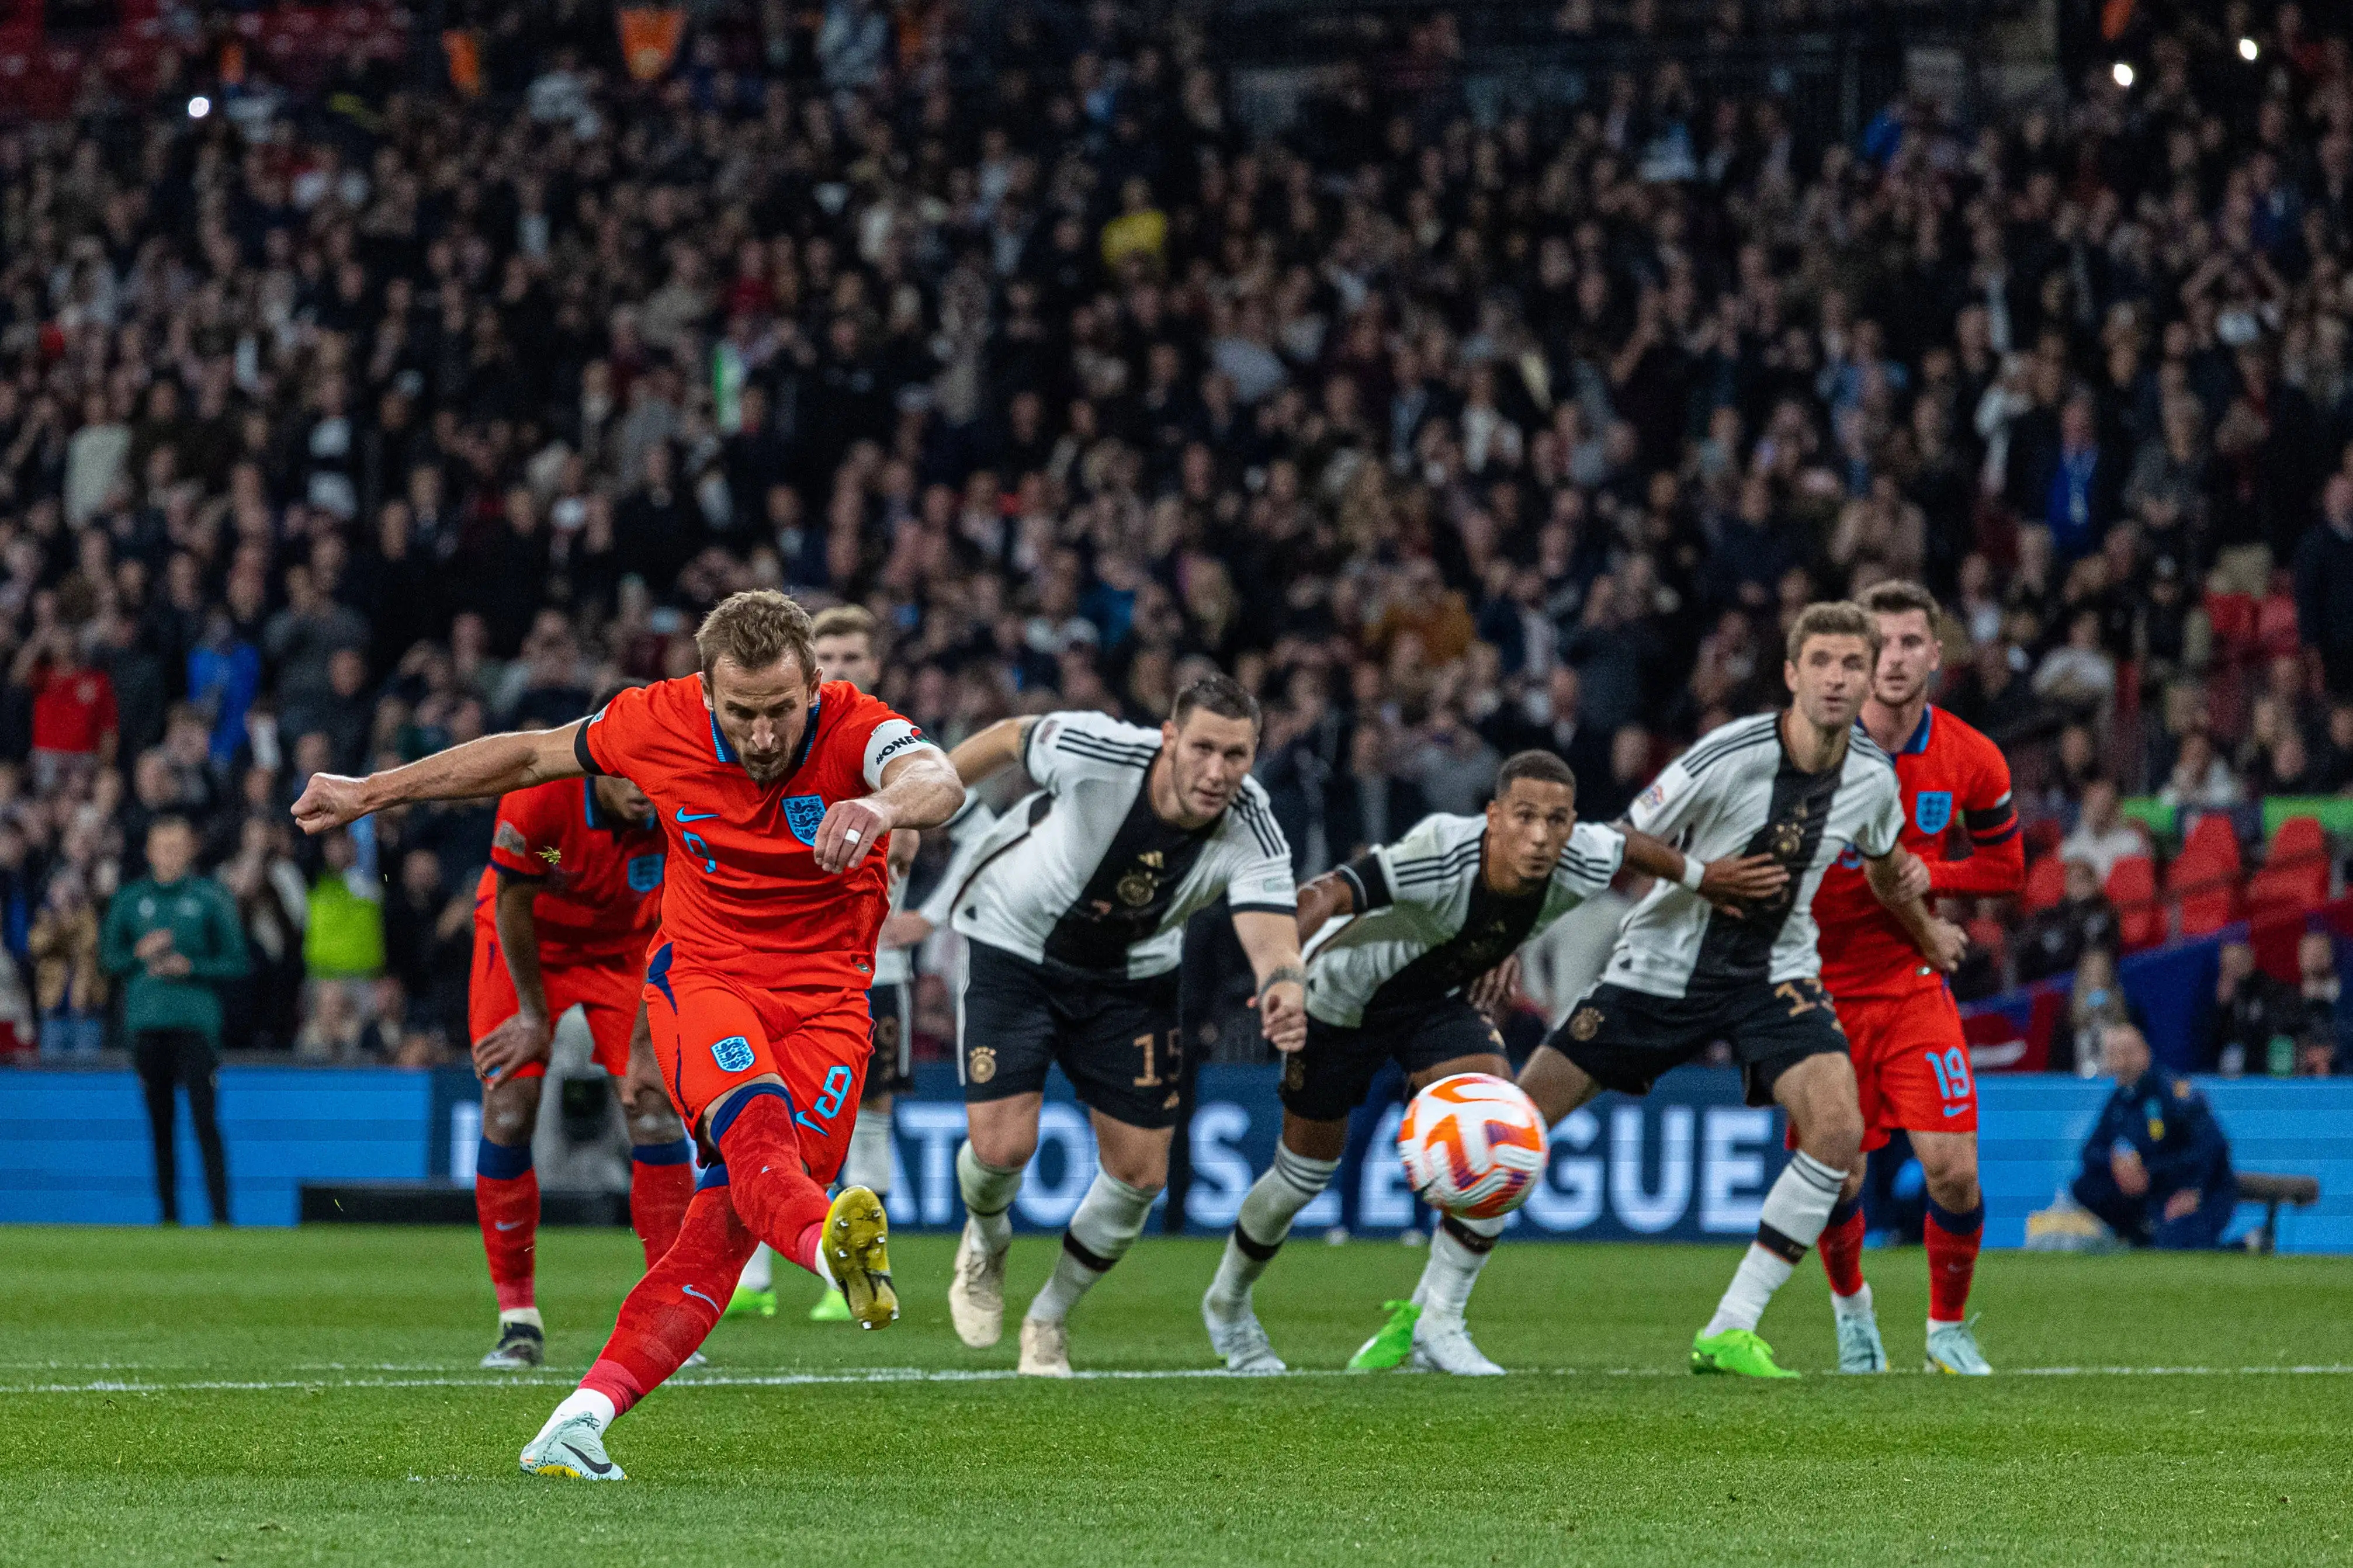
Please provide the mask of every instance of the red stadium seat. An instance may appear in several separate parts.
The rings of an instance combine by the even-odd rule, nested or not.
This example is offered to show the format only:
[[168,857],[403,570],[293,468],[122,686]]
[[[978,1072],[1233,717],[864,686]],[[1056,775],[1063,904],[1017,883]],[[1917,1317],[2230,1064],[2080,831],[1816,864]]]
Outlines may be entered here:
[[2316,860],[2326,866],[2328,855],[2326,835],[2316,818],[2307,816],[2298,816],[2283,821],[2266,847],[2264,863],[2267,868],[2280,866],[2293,861]]
[[[2180,934],[2186,937],[2211,934],[2240,917],[2239,884],[2241,879],[2235,840],[2231,837],[2228,819],[2211,814],[2200,820],[2183,850],[2167,869],[2164,885],[2169,900],[2179,903]],[[2219,826],[2221,837],[2206,830]]]
[[2031,914],[2054,907],[2063,899],[2065,889],[2065,866],[2056,856],[2045,856],[2030,866],[2025,879],[2022,896],[2024,912]]
[[2240,871],[2242,863],[2240,847],[2231,821],[2225,813],[2208,812],[2199,817],[2185,840],[2180,859],[2211,862],[2225,868],[2234,876]]
[[2263,867],[2251,879],[2246,887],[2246,898],[2251,916],[2258,920],[2287,913],[2304,914],[2316,909],[2327,900],[2328,873],[2325,863],[2307,862]]
[[2168,928],[2164,909],[2158,901],[2158,885],[2154,863],[2145,855],[2121,858],[2111,869],[2105,887],[2118,912],[2120,934],[2127,952],[2156,946],[2164,941]]

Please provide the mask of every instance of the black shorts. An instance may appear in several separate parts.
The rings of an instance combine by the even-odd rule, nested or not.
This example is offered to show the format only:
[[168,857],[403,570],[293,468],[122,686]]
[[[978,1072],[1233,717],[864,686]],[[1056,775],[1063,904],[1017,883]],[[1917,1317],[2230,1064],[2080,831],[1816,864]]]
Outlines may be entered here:
[[1810,1056],[1847,1053],[1847,1042],[1827,991],[1814,979],[1771,984],[1761,982],[1704,998],[1665,998],[1605,983],[1588,994],[1547,1042],[1605,1089],[1645,1095],[1662,1073],[1694,1058],[1718,1038],[1727,1040],[1743,1072],[1746,1103],[1761,1106],[1772,1103],[1772,1088],[1783,1072]]
[[871,1054],[863,1089],[865,1098],[913,1090],[913,984],[905,983],[884,983],[870,987],[867,994],[870,1012]]
[[1337,1026],[1310,1017],[1304,1047],[1285,1059],[1280,1098],[1286,1111],[1306,1121],[1343,1121],[1362,1103],[1385,1062],[1394,1059],[1410,1078],[1442,1063],[1468,1057],[1507,1054],[1499,1032],[1468,1000],[1455,995],[1399,1017],[1368,1019],[1360,1028]]
[[1090,977],[1048,967],[976,942],[968,942],[958,1017],[957,1061],[966,1103],[981,1103],[1043,1090],[1049,1067],[1059,1063],[1082,1104],[1123,1124],[1152,1131],[1172,1126],[1176,1119],[1183,1064],[1177,972],[1139,980]]

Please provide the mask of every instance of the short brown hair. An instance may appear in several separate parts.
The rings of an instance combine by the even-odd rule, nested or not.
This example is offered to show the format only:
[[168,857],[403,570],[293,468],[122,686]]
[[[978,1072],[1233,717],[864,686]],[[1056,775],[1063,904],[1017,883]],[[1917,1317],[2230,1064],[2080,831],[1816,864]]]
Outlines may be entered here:
[[1858,596],[1861,606],[1875,616],[1918,612],[1926,616],[1932,636],[1938,626],[1939,606],[1934,595],[1925,587],[1910,581],[1892,579],[1875,584]]
[[1562,784],[1575,792],[1577,781],[1571,767],[1555,752],[1540,749],[1530,749],[1514,754],[1501,765],[1494,792],[1499,798],[1507,792],[1512,784],[1522,779]]
[[1222,673],[1213,673],[1191,682],[1178,693],[1172,707],[1171,721],[1180,727],[1192,712],[1199,709],[1225,718],[1247,720],[1257,731],[1261,726],[1261,710],[1256,699],[1234,679]]
[[832,637],[857,636],[867,639],[870,650],[873,650],[878,634],[879,623],[872,613],[861,605],[846,604],[828,607],[814,616],[811,627],[811,641]]
[[1883,643],[1874,616],[1862,605],[1849,601],[1823,601],[1805,605],[1790,626],[1786,644],[1786,658],[1792,664],[1799,662],[1805,644],[1816,637],[1850,636],[1864,640],[1874,665]]
[[695,636],[703,675],[708,678],[722,658],[731,659],[747,670],[765,669],[788,657],[797,660],[805,679],[816,673],[812,623],[807,612],[791,597],[771,588],[736,593],[722,602],[706,616]]

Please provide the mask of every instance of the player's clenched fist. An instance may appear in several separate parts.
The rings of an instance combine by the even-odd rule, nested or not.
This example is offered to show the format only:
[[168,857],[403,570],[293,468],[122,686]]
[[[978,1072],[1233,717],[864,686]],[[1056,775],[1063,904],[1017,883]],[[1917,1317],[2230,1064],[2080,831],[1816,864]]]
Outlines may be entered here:
[[366,814],[363,795],[365,780],[322,773],[313,773],[291,810],[296,821],[305,834],[313,835],[349,824]]
[[1307,1026],[1303,984],[1295,979],[1277,979],[1269,984],[1255,1001],[1261,1014],[1262,1035],[1277,1050],[1285,1053],[1296,1052],[1305,1042]]
[[878,842],[889,832],[893,823],[888,809],[875,796],[838,802],[828,809],[819,826],[813,847],[815,858],[820,869],[834,874],[857,868]]

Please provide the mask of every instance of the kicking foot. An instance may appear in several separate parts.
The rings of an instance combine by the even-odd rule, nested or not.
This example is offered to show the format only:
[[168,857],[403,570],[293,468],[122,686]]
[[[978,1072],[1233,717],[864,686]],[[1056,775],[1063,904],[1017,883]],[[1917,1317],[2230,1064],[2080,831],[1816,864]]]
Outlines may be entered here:
[[851,1321],[851,1315],[845,1296],[838,1290],[828,1289],[808,1310],[808,1321],[815,1322],[844,1322]]
[[887,1252],[888,1220],[880,1200],[868,1187],[851,1186],[842,1190],[829,1207],[820,1245],[824,1258],[846,1301],[849,1316],[866,1330],[884,1327],[897,1320],[899,1312]]
[[521,1454],[520,1464],[523,1475],[600,1481],[620,1481],[627,1479],[620,1467],[608,1458],[594,1418],[582,1415],[554,1426],[534,1439]]
[[1992,1372],[1973,1334],[1974,1317],[1964,1323],[1931,1324],[1927,1336],[1925,1371],[1957,1375],[1990,1375]]
[[1002,1334],[1003,1289],[1008,1250],[983,1251],[968,1227],[960,1237],[953,1265],[948,1297],[952,1322],[961,1342],[970,1348],[986,1348],[997,1343]]
[[778,1310],[774,1289],[756,1290],[739,1286],[734,1291],[723,1314],[727,1318],[750,1317],[773,1318]]
[[489,1370],[523,1370],[541,1366],[545,1359],[543,1330],[523,1322],[510,1321],[501,1324],[500,1339],[494,1348],[480,1361],[480,1367]]
[[1018,1373],[1026,1376],[1069,1378],[1073,1375],[1068,1358],[1068,1331],[1064,1322],[1046,1322],[1026,1318],[1020,1323]]
[[1345,1367],[1352,1372],[1394,1370],[1403,1365],[1413,1351],[1415,1327],[1422,1312],[1419,1305],[1409,1300],[1390,1300],[1383,1303],[1383,1310],[1390,1314],[1388,1321],[1352,1355]]
[[1778,1367],[1769,1345],[1751,1330],[1729,1329],[1715,1335],[1694,1334],[1690,1365],[1694,1373],[1735,1375],[1759,1378],[1796,1378],[1802,1374]]
[[1220,1311],[1213,1295],[1205,1295],[1200,1310],[1214,1350],[1225,1362],[1229,1372],[1248,1375],[1269,1375],[1286,1372],[1286,1365],[1275,1353],[1247,1295],[1233,1312]]
[[1873,1313],[1866,1311],[1853,1314],[1834,1313],[1839,1357],[1839,1371],[1842,1373],[1874,1373],[1887,1371],[1888,1363],[1883,1343]]
[[1485,1356],[1470,1338],[1465,1324],[1459,1319],[1432,1319],[1425,1314],[1414,1327],[1409,1369],[1416,1371],[1436,1371],[1456,1375],[1477,1376],[1504,1376],[1506,1370]]

